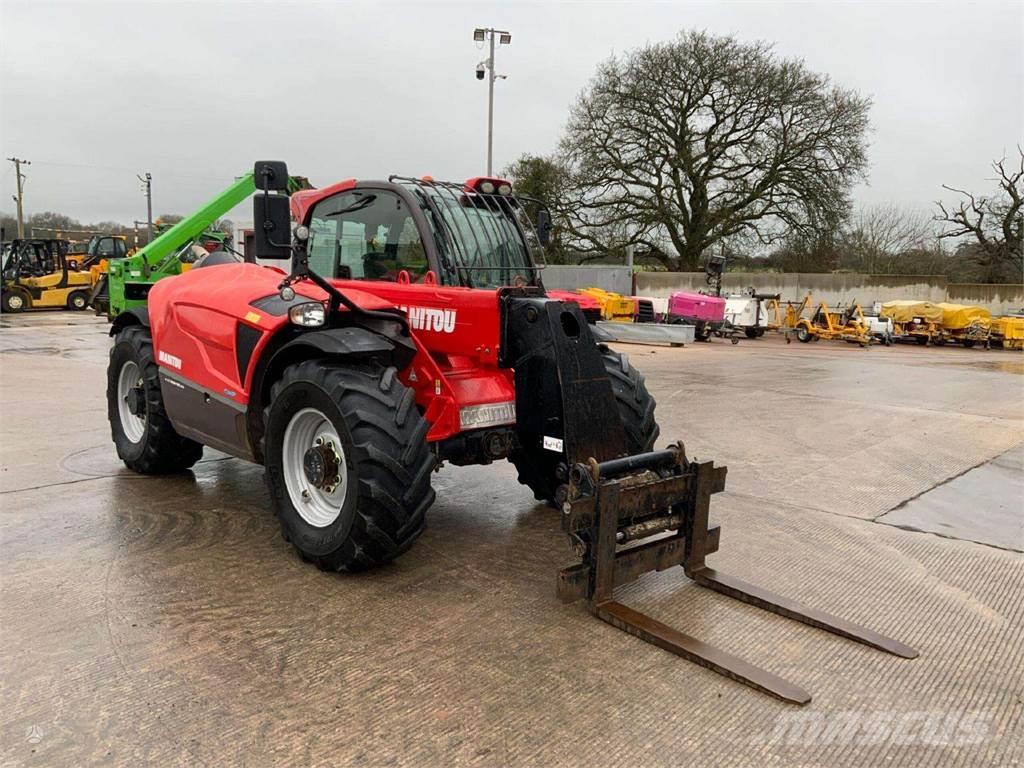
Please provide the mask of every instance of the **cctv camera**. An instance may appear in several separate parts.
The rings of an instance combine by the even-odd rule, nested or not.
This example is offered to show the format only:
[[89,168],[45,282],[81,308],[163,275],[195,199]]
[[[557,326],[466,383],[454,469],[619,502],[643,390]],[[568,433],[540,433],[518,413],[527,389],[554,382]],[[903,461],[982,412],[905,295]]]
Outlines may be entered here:
[[476,79],[481,80],[485,79],[485,66],[482,62],[477,65],[476,70]]

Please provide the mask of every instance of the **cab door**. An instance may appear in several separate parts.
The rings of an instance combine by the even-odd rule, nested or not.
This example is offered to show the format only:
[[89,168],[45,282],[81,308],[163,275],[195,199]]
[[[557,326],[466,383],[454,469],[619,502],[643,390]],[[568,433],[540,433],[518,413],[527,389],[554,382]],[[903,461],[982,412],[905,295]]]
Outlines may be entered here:
[[406,273],[412,283],[423,282],[432,268],[437,275],[437,265],[433,264],[431,240],[423,237],[423,231],[429,233],[422,212],[404,196],[391,189],[372,186],[360,186],[325,198],[314,206],[310,216],[310,240],[307,249],[310,265],[319,274],[339,279],[397,282],[401,273]]

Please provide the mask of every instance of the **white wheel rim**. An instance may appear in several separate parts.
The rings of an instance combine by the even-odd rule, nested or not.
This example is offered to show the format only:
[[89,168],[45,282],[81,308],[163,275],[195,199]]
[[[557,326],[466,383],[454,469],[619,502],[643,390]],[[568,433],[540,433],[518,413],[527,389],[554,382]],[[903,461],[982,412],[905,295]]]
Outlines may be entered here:
[[74,296],[72,300],[75,307],[85,307],[85,299],[80,295],[76,295],[78,296]]
[[146,417],[134,414],[130,409],[128,400],[130,391],[137,387],[144,387],[144,382],[138,365],[132,361],[127,361],[122,367],[119,374],[117,387],[118,405],[118,412],[123,432],[128,440],[133,443],[139,443],[144,435],[146,424]]
[[[335,427],[323,413],[313,408],[305,408],[294,414],[286,427],[282,445],[282,464],[286,487],[292,504],[303,520],[314,527],[323,528],[335,522],[339,517],[347,495],[347,464],[345,452]],[[318,447],[332,451],[338,463],[338,481],[334,487],[321,488],[313,484],[304,470],[304,459],[308,451]]]
[[8,299],[8,306],[12,309],[21,309],[24,303],[20,295],[15,293],[11,295]]

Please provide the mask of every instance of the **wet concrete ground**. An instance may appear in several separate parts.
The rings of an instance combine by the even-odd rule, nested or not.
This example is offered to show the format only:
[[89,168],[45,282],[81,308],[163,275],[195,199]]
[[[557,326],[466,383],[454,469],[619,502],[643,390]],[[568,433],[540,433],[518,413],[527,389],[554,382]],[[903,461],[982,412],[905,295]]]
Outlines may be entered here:
[[302,563],[281,539],[268,507],[260,469],[209,451],[193,473],[171,478],[138,478],[119,465],[109,440],[103,397],[107,326],[85,315],[53,313],[0,319],[0,765],[737,765],[1017,765],[1024,761],[1024,570],[1020,455],[1024,434],[1024,355],[998,351],[784,344],[777,338],[684,348],[624,347],[648,377],[665,439],[684,438],[691,453],[729,466],[728,491],[713,498],[712,517],[723,526],[721,549],[710,565],[889,634],[920,649],[920,659],[904,661],[702,590],[676,570],[651,575],[621,592],[622,601],[791,680],[815,695],[805,709],[783,704],[634,639],[554,597],[554,572],[572,559],[550,511],[534,504],[507,465],[444,470],[434,477],[438,495],[425,536],[393,566],[357,577],[327,576]]

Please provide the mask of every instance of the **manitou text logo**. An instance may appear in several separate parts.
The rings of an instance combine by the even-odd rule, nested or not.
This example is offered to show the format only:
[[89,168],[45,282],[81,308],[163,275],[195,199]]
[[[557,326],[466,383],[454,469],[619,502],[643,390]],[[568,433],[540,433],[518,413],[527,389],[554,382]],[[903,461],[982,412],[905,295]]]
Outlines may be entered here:
[[160,362],[176,369],[180,370],[182,363],[181,358],[170,354],[164,351],[160,351],[158,357]]
[[410,306],[411,307],[402,306],[398,307],[407,313],[410,325],[413,329],[449,333],[454,333],[456,320],[456,311],[452,310]]

